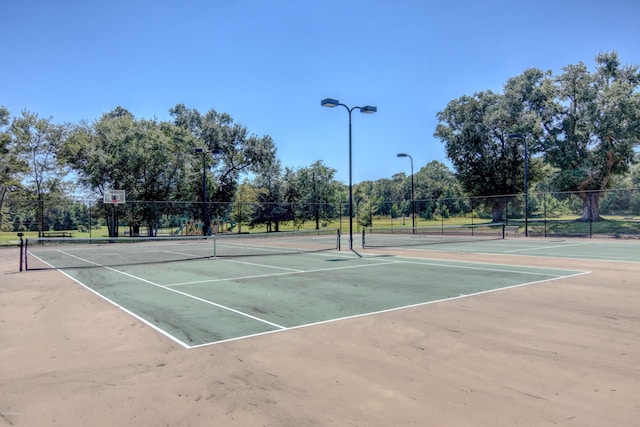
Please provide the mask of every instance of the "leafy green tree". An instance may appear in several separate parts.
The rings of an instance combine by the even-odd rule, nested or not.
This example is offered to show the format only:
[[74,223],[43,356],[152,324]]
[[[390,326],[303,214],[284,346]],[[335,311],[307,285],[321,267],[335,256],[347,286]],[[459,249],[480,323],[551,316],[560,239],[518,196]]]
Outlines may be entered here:
[[23,174],[25,187],[32,198],[38,201],[38,231],[45,230],[45,218],[44,205],[45,201],[67,197],[70,190],[71,183],[65,181],[66,171],[59,159],[59,150],[66,138],[68,130],[67,126],[52,123],[52,119],[44,119],[33,113],[25,111],[19,116],[14,118],[11,124],[11,131],[16,149],[16,154],[28,166]]
[[297,173],[295,169],[286,166],[282,178],[283,193],[282,195],[284,204],[287,214],[287,221],[293,221],[294,227],[299,228],[304,223],[304,219],[301,212],[300,213],[299,203],[302,193],[297,181]]
[[596,221],[600,219],[599,204],[603,190],[609,188],[615,176],[627,173],[634,157],[634,150],[640,143],[640,95],[638,91],[640,76],[637,66],[622,66],[616,52],[600,54],[596,56],[596,69],[592,74],[583,63],[567,66],[555,81],[556,99],[546,104],[547,117],[543,117],[543,134],[540,141],[539,150],[544,153],[545,160],[559,170],[554,182],[560,190],[576,191],[583,203],[582,221]]
[[366,199],[359,201],[357,210],[358,220],[359,225],[366,227],[371,227],[373,224],[373,218],[377,211],[377,205],[374,200]]
[[268,165],[276,158],[276,149],[271,137],[267,135],[261,137],[249,133],[246,127],[234,122],[231,116],[225,113],[220,113],[213,109],[204,114],[195,109],[189,109],[183,104],[179,104],[170,110],[175,125],[189,132],[193,138],[193,150],[200,148],[218,153],[215,158],[208,166],[217,182],[213,194],[214,201],[228,202],[233,199],[240,174],[245,173],[258,173],[262,165]]
[[[438,123],[435,135],[445,143],[446,155],[453,163],[457,177],[467,192],[474,195],[483,196],[514,193],[517,189],[519,164],[518,147],[508,137],[508,131],[503,128],[500,120],[502,104],[500,95],[488,91],[476,94],[472,97],[466,96],[450,102],[444,110],[438,113]],[[494,222],[501,220],[507,202],[506,198],[492,198],[492,214]]]
[[234,205],[232,209],[232,213],[238,228],[238,233],[242,233],[242,224],[251,221],[254,217],[256,209],[258,205],[258,190],[246,180],[241,184],[239,185],[236,193]]
[[[457,200],[454,207],[454,201],[450,201],[452,213],[458,213],[468,210],[465,204],[461,206],[462,200],[466,199],[466,195],[463,190],[455,175],[444,163],[437,161],[431,161],[415,173],[414,181],[416,205],[416,214],[426,218],[431,218],[433,211],[437,205],[434,201],[449,198]],[[410,187],[410,179],[408,184]]]
[[[486,197],[485,202],[491,205],[492,217],[493,221],[502,221],[507,203],[512,194],[525,192],[524,184],[525,146],[534,147],[540,142],[541,124],[544,118],[554,116],[546,108],[553,99],[553,91],[549,79],[550,73],[534,69],[528,69],[523,74],[507,80],[503,94],[497,94],[491,91],[479,92],[472,96],[464,96],[450,102],[437,116],[439,121],[435,134],[445,145],[447,156],[453,163],[457,178],[465,191],[470,195]],[[527,181],[532,182],[539,175],[538,162],[529,161]],[[528,161],[535,151],[529,150]],[[513,138],[512,134],[520,134],[521,138]]]
[[299,203],[301,207],[301,214],[302,218],[314,221],[316,230],[320,228],[320,223],[326,221],[332,221],[337,215],[336,205],[338,185],[335,176],[336,170],[325,165],[321,161],[317,161],[310,166],[297,170],[297,184],[300,190],[300,196]]
[[259,169],[260,173],[256,177],[254,182],[257,192],[257,204],[252,217],[251,226],[255,226],[261,224],[266,224],[268,232],[273,231],[280,231],[280,223],[287,220],[287,211],[283,203],[282,171],[281,170],[280,161],[274,157],[267,163],[263,163]]
[[5,203],[8,199],[11,193],[19,189],[21,185],[20,180],[20,176],[28,170],[27,162],[19,154],[19,147],[16,141],[13,137],[10,126],[10,111],[5,107],[0,105],[0,227],[5,226],[5,222],[10,220],[5,217]]
[[[195,161],[191,148],[193,143],[191,136],[169,123],[160,123],[155,120],[136,120],[134,116],[123,108],[119,107],[105,114],[92,125],[82,123],[74,129],[63,148],[64,159],[76,170],[82,183],[101,194],[110,189],[126,190],[127,199],[133,201],[152,201],[176,199],[187,187],[187,182],[193,181],[194,172],[190,167]],[[128,209],[130,224],[135,228],[142,222],[147,223],[150,235],[158,227],[159,213],[153,203],[139,203]],[[117,236],[116,217],[110,223],[110,236]]]
[[628,186],[635,188],[640,188],[640,154],[636,154],[634,162],[631,166],[629,175],[628,180]]
[[[380,214],[390,214],[392,218],[402,215],[404,218],[409,216],[413,213],[411,202],[411,177],[402,172],[392,175],[391,180],[379,180],[375,181],[372,187],[371,199],[377,206],[376,212]],[[385,206],[381,210],[381,205]],[[389,201],[386,203],[383,201]]]

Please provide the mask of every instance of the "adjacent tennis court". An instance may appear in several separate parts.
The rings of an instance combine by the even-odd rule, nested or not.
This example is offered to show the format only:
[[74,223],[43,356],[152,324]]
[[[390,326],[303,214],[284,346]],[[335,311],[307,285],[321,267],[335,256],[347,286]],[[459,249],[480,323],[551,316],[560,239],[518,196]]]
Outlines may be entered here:
[[[250,236],[190,239],[122,239],[119,243],[103,240],[31,241],[27,243],[29,272],[19,274],[15,257],[0,264],[4,269],[0,316],[4,383],[0,411],[8,422],[35,424],[44,417],[66,425],[91,424],[106,418],[106,424],[266,425],[275,422],[294,425],[421,425],[428,419],[439,425],[635,425],[638,392],[637,277],[640,266],[638,241],[479,237],[473,229],[474,240],[466,233],[411,233],[403,237],[367,234],[364,249],[358,235],[351,252],[331,234]],[[68,277],[83,285],[74,287]]]
[[478,253],[500,255],[507,257],[520,256],[544,257],[603,261],[614,262],[640,262],[640,246],[638,241],[630,240],[603,239],[599,240],[568,238],[540,239],[530,238],[528,239],[518,239],[499,241],[476,241],[471,244],[467,243],[463,244],[453,242],[444,242],[436,244],[422,242],[420,245],[409,245],[402,248],[406,251],[430,252],[428,251],[455,253]]
[[[337,233],[329,231],[318,233],[283,233],[276,236],[240,236],[219,238],[135,240],[112,244],[107,240],[86,242],[50,239],[28,244],[29,268],[56,267],[82,285],[131,314],[184,347],[188,348],[404,308],[508,288],[549,281],[587,273],[583,270],[549,268],[404,257],[387,255],[367,249],[358,251],[338,251]],[[473,242],[439,244],[439,250],[489,251],[507,253],[549,251],[549,241],[543,246],[518,241],[481,239]],[[411,240],[412,250],[423,250],[432,246],[419,247]],[[556,244],[555,249],[566,251],[569,245]]]

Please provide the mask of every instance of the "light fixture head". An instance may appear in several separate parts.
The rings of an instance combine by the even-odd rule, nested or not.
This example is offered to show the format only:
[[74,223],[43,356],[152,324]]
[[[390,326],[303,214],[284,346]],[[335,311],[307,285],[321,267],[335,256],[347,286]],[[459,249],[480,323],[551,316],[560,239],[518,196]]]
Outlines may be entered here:
[[321,101],[321,106],[326,107],[332,108],[337,106],[341,104],[340,103],[339,100],[330,98],[326,98],[322,100]]
[[368,114],[372,114],[376,112],[377,112],[377,107],[373,106],[363,106],[365,107],[361,107],[360,110],[363,113]]
[[196,153],[203,154],[210,153],[214,155],[224,154],[222,150],[218,148],[211,150],[209,150],[201,148],[196,148],[195,151]]
[[408,157],[408,154],[404,153],[399,153],[398,152],[397,157]]

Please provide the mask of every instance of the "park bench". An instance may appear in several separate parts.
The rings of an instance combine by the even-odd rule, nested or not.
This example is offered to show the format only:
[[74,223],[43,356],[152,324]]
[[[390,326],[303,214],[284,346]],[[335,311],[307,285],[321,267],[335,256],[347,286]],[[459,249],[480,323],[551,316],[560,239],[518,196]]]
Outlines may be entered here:
[[69,238],[73,237],[72,233],[67,231],[54,231],[52,232],[43,232],[41,233],[42,237],[51,238]]

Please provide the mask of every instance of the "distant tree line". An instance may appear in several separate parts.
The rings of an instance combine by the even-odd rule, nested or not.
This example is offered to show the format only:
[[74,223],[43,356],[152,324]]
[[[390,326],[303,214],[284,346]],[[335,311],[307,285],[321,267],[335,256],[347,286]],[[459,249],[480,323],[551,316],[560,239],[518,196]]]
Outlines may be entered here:
[[[31,223],[40,231],[45,227],[73,228],[75,218],[86,218],[86,207],[80,204],[64,213],[32,207],[72,202],[80,196],[98,201],[110,189],[125,190],[129,201],[202,201],[203,184],[211,207],[208,216],[232,218],[240,226],[265,226],[268,231],[279,231],[283,223],[298,227],[309,221],[317,227],[346,213],[347,188],[335,179],[336,171],[320,161],[298,168],[282,167],[272,137],[255,135],[228,115],[212,109],[203,113],[180,104],[170,109],[170,121],[138,118],[120,106],[91,122],[59,123],[26,110],[13,117],[6,107],[0,107],[0,224],[3,230],[16,229],[18,223]],[[524,193],[526,147],[529,191],[575,191],[583,203],[582,220],[599,221],[602,190],[625,185],[639,185],[635,156],[640,140],[640,74],[637,66],[622,65],[616,52],[596,55],[596,71],[590,72],[584,64],[569,65],[558,75],[532,68],[508,80],[502,93],[485,91],[453,100],[439,113],[435,136],[443,142],[454,171],[436,160],[420,167],[415,174],[415,210],[424,218],[451,216],[478,208],[469,205],[469,196],[483,197],[494,221],[502,220],[510,195]],[[412,209],[410,176],[402,173],[386,178],[354,184],[354,199],[361,224],[370,224],[374,216],[410,216]],[[150,204],[141,203],[128,213],[131,225],[148,224],[149,234],[161,220],[159,211]],[[24,201],[23,207],[15,203],[9,213],[6,202],[11,199]],[[191,215],[196,219],[201,212],[195,204]],[[533,209],[537,198],[530,198],[528,209]]]
[[[467,192],[478,196],[520,193],[524,192],[524,182],[545,182],[549,188],[561,191],[576,191],[583,203],[582,221],[600,221],[599,202],[604,190],[612,186],[617,177],[627,174],[634,161],[635,151],[640,143],[640,74],[637,66],[622,65],[616,52],[597,54],[595,71],[590,72],[583,63],[566,66],[558,76],[534,68],[508,80],[502,94],[485,91],[453,100],[438,115],[439,122],[435,134],[445,145],[447,156],[452,161],[460,183]],[[492,203],[494,221],[502,217],[507,199],[493,198]],[[524,151],[527,147],[528,172],[526,181],[524,174]]]

